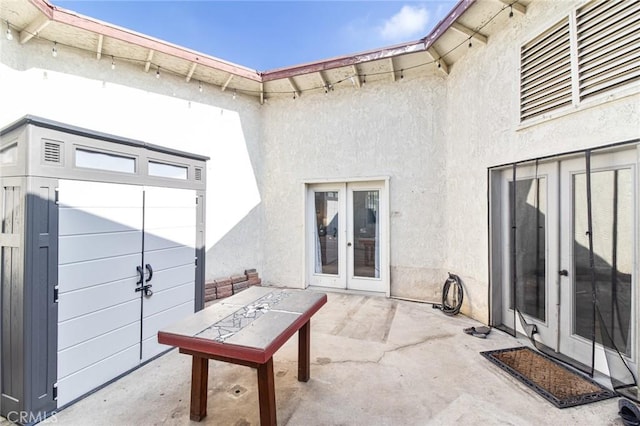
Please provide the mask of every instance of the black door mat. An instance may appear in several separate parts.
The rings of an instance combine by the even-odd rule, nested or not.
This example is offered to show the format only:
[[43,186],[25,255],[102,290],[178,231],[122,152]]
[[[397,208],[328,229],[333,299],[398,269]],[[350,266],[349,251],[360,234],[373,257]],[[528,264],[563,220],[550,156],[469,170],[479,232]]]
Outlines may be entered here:
[[558,408],[564,408],[581,405],[611,398],[617,396],[614,392],[556,362],[551,358],[528,347],[517,347],[512,348],[480,352],[484,357],[510,374],[535,391]]

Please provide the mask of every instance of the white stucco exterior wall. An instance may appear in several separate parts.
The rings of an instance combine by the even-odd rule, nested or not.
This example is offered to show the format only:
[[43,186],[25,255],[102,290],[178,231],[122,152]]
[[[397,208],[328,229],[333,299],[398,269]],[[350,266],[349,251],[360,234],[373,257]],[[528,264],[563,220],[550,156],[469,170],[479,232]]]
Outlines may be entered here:
[[51,44],[35,39],[24,45],[0,38],[0,90],[3,106],[0,110],[0,128],[27,114],[31,114],[60,122],[210,157],[207,167],[207,266],[207,279],[239,273],[245,268],[262,269],[262,253],[260,241],[256,236],[262,222],[261,196],[257,178],[262,172],[260,137],[261,123],[260,105],[252,99],[240,97],[234,100],[230,93],[224,93],[217,87],[207,86],[200,94],[197,82],[186,83],[183,78],[162,72],[160,80],[155,78],[155,70],[145,74],[142,63],[138,66],[119,62],[112,71],[110,58],[97,59],[88,53],[60,47],[56,58],[51,56]]
[[346,181],[371,177],[389,177],[390,205],[390,244],[391,294],[395,296],[436,300],[447,274],[442,269],[447,236],[442,231],[444,223],[442,212],[446,194],[442,191],[445,164],[443,140],[444,129],[438,124],[444,120],[445,84],[443,78],[434,73],[417,78],[406,78],[400,81],[368,84],[361,88],[348,87],[325,94],[307,94],[298,99],[284,99],[270,103],[264,111],[265,208],[269,217],[264,242],[269,257],[265,261],[265,276],[271,282],[300,287],[304,281],[304,207],[303,186],[305,182],[321,179]]
[[488,321],[488,269],[489,249],[487,188],[489,167],[535,158],[636,139],[640,137],[640,98],[637,84],[629,90],[614,91],[605,98],[586,103],[575,108],[572,112],[543,120],[534,125],[522,126],[519,119],[520,73],[520,47],[566,15],[581,2],[543,2],[531,2],[526,15],[512,18],[503,30],[490,38],[486,47],[475,43],[471,51],[452,67],[447,83],[446,119],[443,123],[446,130],[446,191],[445,228],[448,234],[444,268],[456,270],[464,280],[469,303],[463,312],[483,321]]

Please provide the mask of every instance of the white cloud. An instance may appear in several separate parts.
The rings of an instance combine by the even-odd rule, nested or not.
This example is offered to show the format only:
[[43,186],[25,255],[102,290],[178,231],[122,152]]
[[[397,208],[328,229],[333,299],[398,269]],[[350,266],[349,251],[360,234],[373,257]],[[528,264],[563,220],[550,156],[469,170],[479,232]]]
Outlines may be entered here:
[[417,7],[404,5],[400,11],[385,21],[383,25],[379,28],[379,33],[383,40],[394,42],[399,41],[405,41],[414,37],[425,36],[429,19],[429,13],[427,9],[423,7]]

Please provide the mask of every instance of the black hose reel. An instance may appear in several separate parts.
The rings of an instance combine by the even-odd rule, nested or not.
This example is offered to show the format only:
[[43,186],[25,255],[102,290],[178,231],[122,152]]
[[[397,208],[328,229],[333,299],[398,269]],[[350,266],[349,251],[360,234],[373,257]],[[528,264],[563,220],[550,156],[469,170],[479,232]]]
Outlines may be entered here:
[[[442,310],[446,314],[452,316],[458,314],[460,311],[463,301],[464,294],[462,284],[460,278],[455,274],[449,272],[448,277],[443,285],[442,296],[442,301],[441,305],[433,304],[433,308]],[[453,291],[451,298],[449,293]]]

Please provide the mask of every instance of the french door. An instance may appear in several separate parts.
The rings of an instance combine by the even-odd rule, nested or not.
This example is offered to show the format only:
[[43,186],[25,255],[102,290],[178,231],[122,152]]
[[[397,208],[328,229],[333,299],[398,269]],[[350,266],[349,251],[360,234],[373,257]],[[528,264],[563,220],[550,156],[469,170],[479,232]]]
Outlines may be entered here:
[[[563,212],[560,250],[561,269],[568,272],[562,276],[560,305],[564,307],[560,323],[559,351],[568,355],[586,365],[591,365],[591,351],[594,331],[597,343],[594,366],[596,370],[607,372],[605,351],[619,351],[632,365],[637,362],[635,346],[637,323],[635,300],[637,290],[638,250],[638,203],[637,153],[634,149],[612,153],[592,155],[590,179],[591,229],[593,258],[590,253],[587,187],[587,174],[584,158],[563,161],[561,165],[561,206]],[[599,313],[594,320],[592,298],[595,293]]]
[[[536,340],[548,348],[588,366],[592,364],[593,340],[597,341],[593,365],[596,370],[608,373],[607,356],[619,352],[635,370],[637,364],[636,343],[638,264],[638,147],[606,153],[593,152],[590,157],[590,174],[584,155],[538,164],[517,165],[515,171],[511,168],[501,172],[500,198],[501,248],[500,255],[502,292],[500,301],[502,324],[526,334],[528,326],[536,326]],[[598,310],[594,318],[594,296]],[[587,192],[587,177],[591,188]]]
[[385,181],[361,182],[317,184],[307,186],[307,235],[306,235],[308,283],[315,286],[388,293],[388,257],[387,253],[388,213],[387,191]]

